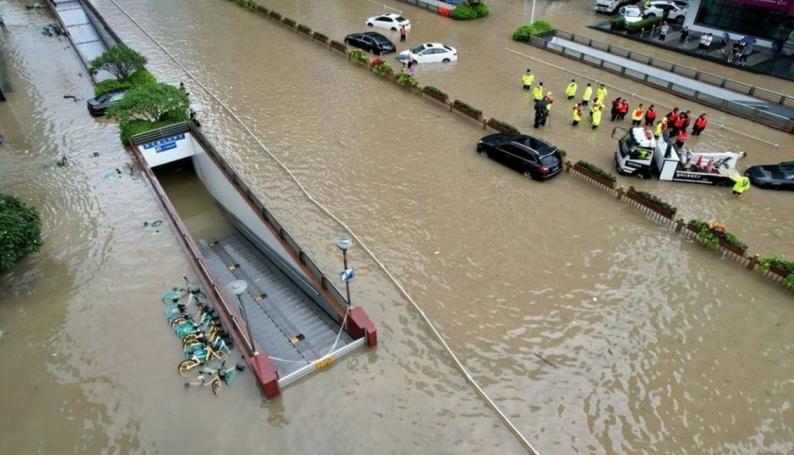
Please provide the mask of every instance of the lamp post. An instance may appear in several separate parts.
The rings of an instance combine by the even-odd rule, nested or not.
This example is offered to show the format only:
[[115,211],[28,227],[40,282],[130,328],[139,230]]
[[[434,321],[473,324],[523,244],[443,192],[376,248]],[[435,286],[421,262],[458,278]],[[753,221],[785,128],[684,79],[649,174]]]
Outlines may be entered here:
[[534,23],[535,12],[536,0],[532,0],[532,6],[531,13],[530,26],[533,22]]
[[352,241],[349,237],[345,236],[340,236],[336,241],[337,247],[342,251],[343,255],[343,262],[344,270],[341,275],[346,287],[346,293],[348,304],[348,306],[351,306],[350,288],[349,283],[350,279],[352,279],[352,275],[349,280],[343,277],[348,273],[347,254],[347,250],[352,247]]
[[242,317],[246,326],[248,336],[248,340],[252,351],[252,355],[257,355],[256,345],[253,338],[250,325],[247,317],[247,313],[241,299],[241,295],[247,290],[248,285],[246,281],[242,280],[235,280],[228,284],[226,288],[228,292],[236,296]]

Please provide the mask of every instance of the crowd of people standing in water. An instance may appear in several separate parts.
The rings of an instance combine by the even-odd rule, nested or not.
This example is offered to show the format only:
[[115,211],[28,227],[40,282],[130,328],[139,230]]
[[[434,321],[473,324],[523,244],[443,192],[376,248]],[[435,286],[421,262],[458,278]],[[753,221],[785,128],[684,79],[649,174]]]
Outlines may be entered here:
[[[610,122],[622,122],[631,111],[632,126],[645,126],[652,129],[656,138],[662,137],[675,142],[676,147],[682,147],[688,138],[690,125],[692,135],[699,136],[708,124],[707,113],[694,117],[690,110],[682,111],[677,107],[662,117],[651,103],[647,108],[641,102],[632,110],[626,98],[618,97],[611,101]],[[602,121],[608,95],[608,90],[604,84],[600,84],[596,90],[589,81],[577,101],[578,85],[574,78],[564,90],[567,100],[576,102],[571,111],[571,125],[576,128],[582,121],[586,110],[589,110],[589,122],[592,129],[597,129]],[[554,100],[552,92],[544,90],[543,81],[534,85],[535,77],[529,68],[522,76],[522,89],[530,92],[533,98],[535,112],[533,126],[539,128],[547,124]]]

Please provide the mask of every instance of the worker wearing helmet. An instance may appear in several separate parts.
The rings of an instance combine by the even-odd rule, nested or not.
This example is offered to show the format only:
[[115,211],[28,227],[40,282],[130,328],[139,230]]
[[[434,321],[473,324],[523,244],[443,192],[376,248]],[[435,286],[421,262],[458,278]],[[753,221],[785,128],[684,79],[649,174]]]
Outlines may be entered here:
[[535,101],[539,101],[543,99],[543,83],[539,81],[539,85],[534,87],[533,91],[532,89],[532,94]]
[[731,192],[736,196],[740,196],[750,189],[751,186],[749,178],[745,176],[741,176],[738,173],[730,176],[731,180],[735,182]]
[[533,82],[534,82],[534,76],[529,68],[528,67],[526,71],[522,76],[522,80],[523,90],[529,91]]
[[576,94],[578,86],[577,85],[575,81],[575,79],[572,79],[570,84],[567,87],[565,92],[568,100],[570,100],[574,98]]

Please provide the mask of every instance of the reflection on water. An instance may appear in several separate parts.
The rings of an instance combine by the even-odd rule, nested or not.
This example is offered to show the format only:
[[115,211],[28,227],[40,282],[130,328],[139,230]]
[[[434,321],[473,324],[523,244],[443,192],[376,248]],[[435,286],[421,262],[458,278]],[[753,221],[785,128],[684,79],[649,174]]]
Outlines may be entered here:
[[[354,229],[424,307],[487,391],[543,453],[730,452],[788,453],[794,449],[790,344],[794,327],[790,296],[732,263],[661,230],[625,206],[565,175],[540,185],[475,154],[472,146],[483,130],[370,76],[288,31],[226,2],[126,0],[121,3],[246,121],[318,199]],[[42,162],[29,166],[19,157],[9,181],[45,206],[48,249],[30,263],[31,270],[46,268],[56,279],[31,282],[32,296],[19,295],[0,305],[0,320],[13,324],[7,347],[25,346],[13,333],[21,330],[49,340],[30,350],[30,374],[48,364],[46,382],[68,402],[36,397],[23,380],[0,372],[0,382],[29,393],[14,403],[42,412],[15,424],[2,412],[2,443],[27,453],[41,446],[14,433],[73,418],[75,431],[49,434],[42,445],[82,448],[174,452],[222,449],[303,453],[330,445],[338,452],[519,453],[517,444],[450,365],[439,344],[358,245],[349,257],[359,270],[352,299],[363,304],[381,332],[379,349],[351,357],[288,390],[280,401],[263,403],[248,374],[218,401],[205,394],[183,393],[173,369],[179,353],[155,303],[162,289],[174,284],[187,268],[169,233],[151,237],[140,221],[161,217],[142,180],[101,181],[101,174],[129,159],[114,144],[114,126],[92,123],[78,107],[52,100],[26,84],[38,110],[27,129],[45,129],[45,136],[27,135]],[[460,49],[461,60],[444,72],[422,67],[417,77],[527,130],[530,103],[516,84],[527,63],[502,50],[514,44],[495,30],[510,30],[526,16],[529,1],[494,1],[494,16],[482,22],[456,23],[393,1],[415,23],[409,40],[443,40]],[[332,242],[341,229],[306,201],[262,149],[107,0],[95,3],[128,44],[145,52],[156,75],[172,82],[186,80],[192,97],[208,108],[201,115],[208,135],[324,270],[338,270],[341,261]],[[628,181],[672,200],[686,215],[727,220],[758,251],[792,252],[793,213],[774,211],[788,202],[784,194],[755,190],[737,202],[720,188]],[[381,9],[364,1],[336,1],[321,9],[312,2],[279,0],[268,5],[337,39]],[[578,157],[609,168],[613,143],[607,131],[571,130],[561,113],[539,134]],[[700,139],[708,146],[751,150],[751,159],[777,161],[780,154],[716,129]],[[589,15],[590,2],[538,4],[544,15],[570,28]],[[32,50],[55,47],[31,31],[24,42],[13,42],[18,74],[37,74]],[[39,167],[64,150],[73,152],[79,165],[36,184]],[[198,227],[210,201],[190,201],[191,189],[178,175],[166,185],[183,207],[194,207]],[[63,291],[49,327],[26,308],[48,296],[47,287]],[[569,76],[532,63],[539,78],[559,93]],[[61,63],[75,90],[90,91],[76,64]],[[56,79],[37,77],[36,86],[48,93],[64,90]],[[175,438],[178,434],[216,434],[210,441]],[[784,144],[782,133],[743,124]],[[534,54],[562,65],[575,64],[531,49]],[[131,331],[140,334],[118,342],[107,336]],[[624,84],[628,89],[663,97],[642,87]],[[75,139],[87,127],[98,137]],[[593,74],[597,78],[620,83],[613,75]],[[3,279],[17,290],[16,275]],[[39,264],[45,257],[63,266]],[[85,151],[102,151],[99,161]]]

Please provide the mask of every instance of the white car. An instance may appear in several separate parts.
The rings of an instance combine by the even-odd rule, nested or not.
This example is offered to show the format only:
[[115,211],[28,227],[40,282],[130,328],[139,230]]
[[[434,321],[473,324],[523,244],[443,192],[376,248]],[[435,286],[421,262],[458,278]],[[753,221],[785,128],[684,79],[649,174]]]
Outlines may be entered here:
[[411,24],[409,20],[397,14],[391,13],[384,15],[369,17],[364,24],[368,27],[371,27],[387,29],[393,31],[398,31],[401,26],[405,27],[406,31],[410,31],[411,27]]
[[631,23],[638,22],[643,19],[643,14],[639,7],[631,5],[627,6],[624,6],[619,9],[618,16],[622,18],[625,23]]
[[439,43],[426,42],[418,45],[408,50],[401,52],[397,57],[398,60],[405,61],[412,59],[419,63],[439,63],[437,62],[447,63],[457,61],[458,58],[456,49],[452,47]]
[[680,24],[683,22],[688,10],[687,6],[682,6],[680,2],[676,2],[668,0],[659,0],[655,1],[651,1],[649,6],[644,9],[644,17],[649,18],[658,17],[665,18],[670,21],[674,21]]

